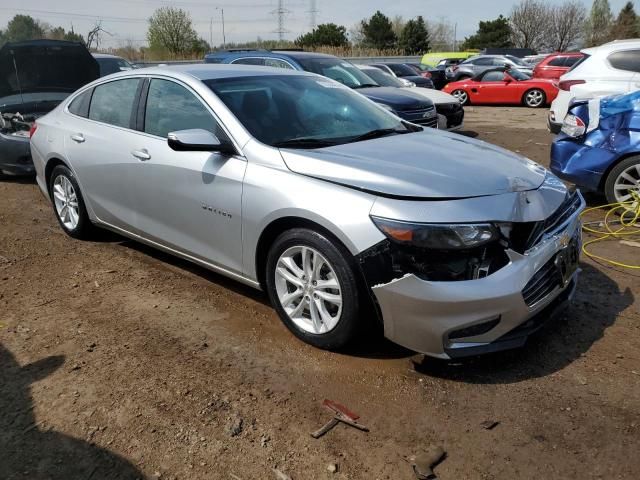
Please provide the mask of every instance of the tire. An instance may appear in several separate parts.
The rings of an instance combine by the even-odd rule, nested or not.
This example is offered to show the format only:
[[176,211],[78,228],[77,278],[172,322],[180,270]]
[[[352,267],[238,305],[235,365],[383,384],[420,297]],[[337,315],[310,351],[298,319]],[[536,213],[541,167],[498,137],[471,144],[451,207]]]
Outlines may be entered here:
[[67,167],[63,165],[59,165],[54,168],[49,181],[49,191],[54,213],[62,229],[70,236],[77,239],[91,239],[95,232],[95,228],[88,216],[83,198],[77,181],[72,171]]
[[[267,291],[271,302],[286,327],[301,340],[309,344],[322,349],[333,350],[341,348],[351,341],[358,329],[359,317],[359,288],[349,252],[340,244],[320,233],[309,229],[297,228],[282,233],[274,242],[268,254],[265,274]],[[316,274],[309,269],[310,275],[305,275],[303,255],[307,255],[307,265],[315,265],[319,270]],[[340,297],[340,304],[336,303],[336,297]]]
[[[606,178],[604,190],[608,203],[614,203],[623,202],[631,200],[630,192],[634,191],[640,194],[640,156],[634,156],[625,159],[618,163],[609,173]],[[630,185],[628,189],[620,188],[626,185]],[[632,180],[637,182],[634,187]],[[629,194],[629,198],[625,197]]]
[[526,91],[523,97],[523,101],[524,105],[530,108],[538,108],[542,107],[546,105],[546,94],[540,89],[533,89]]
[[457,89],[452,91],[451,95],[458,99],[460,101],[461,105],[466,105],[470,103],[468,94],[465,90],[461,89]]

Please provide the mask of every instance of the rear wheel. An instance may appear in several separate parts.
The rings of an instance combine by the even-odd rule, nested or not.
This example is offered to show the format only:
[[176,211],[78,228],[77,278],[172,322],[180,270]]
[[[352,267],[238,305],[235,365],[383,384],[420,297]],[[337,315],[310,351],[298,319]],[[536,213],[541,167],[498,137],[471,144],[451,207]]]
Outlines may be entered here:
[[609,203],[617,203],[632,202],[634,198],[633,193],[640,195],[640,156],[633,156],[622,161],[614,167],[608,175],[605,182],[605,194]]
[[307,229],[292,229],[280,235],[273,244],[268,255],[266,270],[266,285],[271,302],[283,322],[297,337],[310,344],[323,349],[334,349],[342,347],[352,339],[357,329],[359,310],[359,295],[356,276],[349,260],[350,255],[344,248],[318,232]]
[[546,95],[542,90],[538,89],[531,89],[525,93],[523,98],[523,102],[527,107],[534,108],[538,108],[545,105],[546,101]]
[[69,168],[63,165],[57,165],[50,176],[49,189],[55,214],[58,221],[63,230],[70,236],[79,239],[87,239],[91,237],[95,228],[89,219],[80,189],[74,174]]
[[458,99],[462,105],[469,103],[469,100],[467,92],[461,89],[457,89],[453,91],[452,91],[451,95]]

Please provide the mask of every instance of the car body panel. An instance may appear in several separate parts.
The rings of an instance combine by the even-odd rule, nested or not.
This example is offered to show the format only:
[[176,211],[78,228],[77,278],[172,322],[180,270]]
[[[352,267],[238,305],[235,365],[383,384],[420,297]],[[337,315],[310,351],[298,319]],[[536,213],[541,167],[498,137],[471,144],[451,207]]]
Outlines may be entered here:
[[[142,72],[123,72],[93,83],[69,98],[51,113],[41,118],[31,142],[38,184],[48,198],[45,174],[53,161],[62,161],[75,173],[93,222],[260,289],[266,248],[261,242],[272,226],[292,221],[323,232],[346,255],[353,256],[354,269],[363,269],[364,253],[376,257],[375,248],[389,241],[370,216],[385,216],[401,222],[520,222],[543,221],[557,214],[570,196],[564,184],[536,163],[486,143],[436,131],[398,135],[316,149],[288,149],[271,147],[256,140],[203,81],[225,77],[278,74],[312,76],[308,73],[254,67],[201,65],[146,69]],[[378,299],[387,337],[421,352],[444,358],[474,353],[479,343],[492,345],[507,331],[514,331],[573,287],[568,283],[558,286],[532,307],[523,308],[521,288],[543,264],[562,254],[572,230],[578,230],[579,210],[572,210],[565,223],[520,254],[507,248],[510,261],[486,278],[454,282],[434,282],[403,275],[370,286],[368,293]],[[78,117],[68,111],[68,103],[92,87],[121,78],[168,79],[186,86],[206,104],[227,134],[236,152],[223,154],[170,150],[163,138]],[[504,321],[480,338],[463,338],[452,344],[444,335],[452,328],[473,325],[497,313]],[[149,158],[134,159],[132,150],[146,149]],[[70,138],[82,132],[82,143]]]
[[[428,130],[404,135],[401,142],[394,136],[308,151],[301,155],[295,151],[281,150],[284,160],[289,169],[295,172],[374,193],[396,197],[425,198],[437,199],[446,198],[474,197],[537,189],[544,182],[544,171],[522,157],[517,162],[511,153],[487,143],[453,134]],[[460,172],[472,168],[478,161],[477,156],[479,149],[492,156],[492,164],[497,170],[492,171],[479,169],[473,176],[461,177]],[[385,153],[393,144],[395,151],[393,158],[388,157]]]

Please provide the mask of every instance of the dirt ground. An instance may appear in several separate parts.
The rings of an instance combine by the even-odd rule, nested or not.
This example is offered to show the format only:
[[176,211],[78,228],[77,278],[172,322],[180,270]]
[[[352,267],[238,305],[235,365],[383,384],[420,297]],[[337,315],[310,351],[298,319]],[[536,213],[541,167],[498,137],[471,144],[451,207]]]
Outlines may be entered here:
[[[427,359],[370,335],[344,353],[323,352],[298,342],[282,325],[264,295],[212,273],[127,240],[109,235],[101,242],[77,242],[61,233],[50,207],[32,181],[2,181],[0,191],[0,479],[114,479],[118,478],[209,479],[277,479],[274,468],[296,479],[415,479],[407,458],[433,445],[442,445],[448,457],[435,469],[440,479],[638,479],[640,463],[640,279],[637,273],[605,267],[583,258],[581,280],[573,308],[566,317],[545,329],[523,349],[461,362],[448,363]],[[467,108],[466,133],[503,146],[547,165],[551,135],[546,132],[543,111],[514,108]],[[360,414],[369,434],[340,425],[318,441],[308,435],[331,417],[320,405],[325,397],[342,403]],[[610,255],[630,261],[639,257],[640,250],[614,243],[602,248]],[[498,422],[494,429],[484,429],[484,421]],[[594,206],[603,199],[588,197]]]

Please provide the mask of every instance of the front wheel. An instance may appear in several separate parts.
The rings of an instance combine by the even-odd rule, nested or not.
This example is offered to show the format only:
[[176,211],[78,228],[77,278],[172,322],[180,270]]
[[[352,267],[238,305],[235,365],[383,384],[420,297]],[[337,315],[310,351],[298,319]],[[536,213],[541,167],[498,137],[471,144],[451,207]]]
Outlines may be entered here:
[[462,105],[466,105],[469,101],[469,98],[467,92],[461,89],[456,89],[450,94],[453,96],[458,99],[458,100]]
[[348,343],[353,337],[357,329],[359,313],[359,295],[356,277],[350,261],[348,252],[334,241],[315,231],[307,229],[291,229],[278,237],[269,251],[266,268],[266,285],[271,302],[283,322],[291,332],[307,343],[323,349],[337,349]]
[[634,156],[625,159],[616,165],[607,176],[605,183],[605,195],[609,203],[629,203],[629,209],[633,208],[634,193],[640,196],[640,156]]
[[523,99],[524,103],[527,107],[534,108],[538,108],[545,105],[546,101],[546,95],[542,90],[538,89],[533,89],[526,92]]

